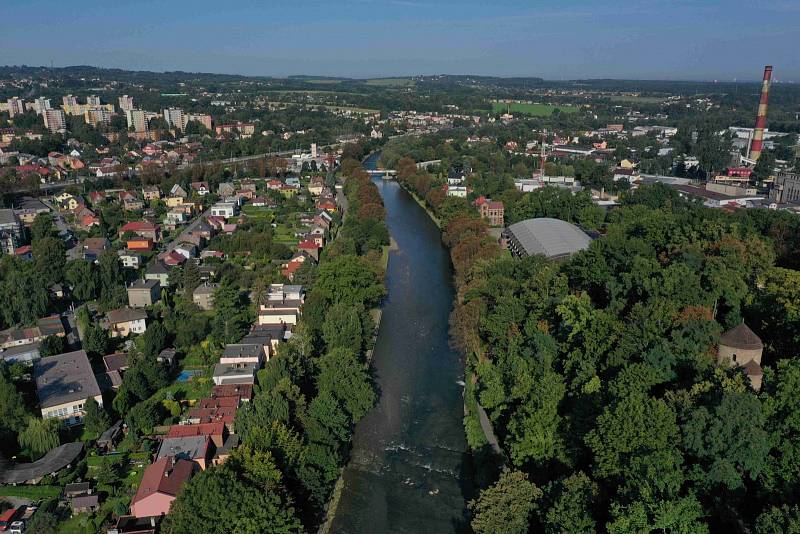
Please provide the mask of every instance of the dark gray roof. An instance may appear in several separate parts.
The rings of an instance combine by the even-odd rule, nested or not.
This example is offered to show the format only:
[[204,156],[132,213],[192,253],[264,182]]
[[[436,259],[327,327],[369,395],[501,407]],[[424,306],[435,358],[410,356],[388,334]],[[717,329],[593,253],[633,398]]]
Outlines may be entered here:
[[162,442],[157,458],[160,459],[169,456],[189,460],[204,457],[208,448],[209,436],[190,436],[192,437],[169,438],[165,438]]
[[49,451],[45,456],[35,462],[26,464],[21,464],[8,468],[0,469],[0,483],[5,484],[15,484],[38,479],[48,474],[56,472],[73,462],[83,450],[83,443],[79,442],[67,443]]
[[566,256],[588,248],[591,238],[576,226],[568,222],[552,218],[536,218],[515,223],[508,228],[510,236],[527,255],[542,254],[549,258],[557,258]]
[[108,321],[112,324],[116,324],[126,322],[143,319],[147,319],[147,313],[145,310],[126,307],[109,311],[107,314]]
[[18,223],[17,218],[15,214],[13,209],[0,209],[0,224],[14,224]]
[[101,392],[85,351],[80,350],[36,360],[34,373],[40,405],[43,409],[73,401],[101,395]]
[[159,285],[159,281],[154,279],[145,280],[143,279],[138,279],[131,283],[128,289],[143,289],[148,290]]
[[223,358],[237,358],[242,357],[257,358],[263,356],[263,345],[259,344],[241,343],[229,344],[226,346],[222,355]]
[[156,260],[151,263],[147,266],[146,273],[149,274],[169,274],[169,269],[160,261]]

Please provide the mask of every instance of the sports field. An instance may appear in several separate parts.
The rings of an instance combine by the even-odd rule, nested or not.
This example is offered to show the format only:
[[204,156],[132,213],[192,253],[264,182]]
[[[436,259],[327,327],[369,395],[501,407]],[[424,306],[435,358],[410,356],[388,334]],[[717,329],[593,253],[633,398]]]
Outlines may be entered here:
[[578,107],[568,106],[559,106],[548,104],[542,104],[512,103],[510,104],[498,102],[492,102],[492,108],[493,112],[506,112],[510,109],[511,114],[518,113],[541,117],[549,117],[557,109],[562,113],[574,113],[578,111]]

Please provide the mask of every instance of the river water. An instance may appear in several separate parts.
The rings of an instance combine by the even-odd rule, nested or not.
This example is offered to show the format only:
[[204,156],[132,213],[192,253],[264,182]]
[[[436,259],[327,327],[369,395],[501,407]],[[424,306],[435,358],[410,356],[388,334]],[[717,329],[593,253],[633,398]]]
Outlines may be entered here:
[[[463,362],[448,346],[448,319],[454,294],[448,253],[441,243],[439,230],[413,198],[395,182],[376,178],[376,182],[387,209],[387,224],[398,248],[391,252],[387,275],[388,296],[384,303],[382,321],[374,353],[373,367],[379,389],[379,403],[356,425],[350,462],[344,472],[344,490],[330,531],[336,533],[434,533],[467,532],[466,501],[472,497],[470,466],[462,423],[463,411],[462,388]],[[376,155],[365,163],[366,168],[375,169]]]

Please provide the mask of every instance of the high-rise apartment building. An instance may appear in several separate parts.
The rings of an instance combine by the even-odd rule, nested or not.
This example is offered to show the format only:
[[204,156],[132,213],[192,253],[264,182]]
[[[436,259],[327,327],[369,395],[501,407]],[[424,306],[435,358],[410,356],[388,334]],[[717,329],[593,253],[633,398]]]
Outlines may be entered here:
[[62,97],[62,102],[64,107],[73,107],[78,105],[77,99],[78,98],[73,95],[69,94]]
[[34,105],[36,113],[40,115],[46,110],[51,108],[51,104],[49,99],[42,97],[38,97],[35,101]]
[[127,95],[119,96],[118,102],[119,100],[119,107],[123,112],[134,109],[133,97]]
[[146,112],[142,110],[130,109],[132,110],[126,110],[126,117],[128,125],[128,128],[133,128],[135,132],[148,132],[148,124]]
[[185,126],[184,122],[185,118],[183,110],[176,108],[169,108],[163,110],[163,117],[165,121],[170,128],[174,128],[178,129],[183,130]]
[[64,111],[56,109],[47,109],[42,114],[45,127],[49,129],[53,133],[66,131],[66,116]]
[[87,105],[94,107],[98,107],[101,105],[101,101],[99,96],[93,95],[91,95],[87,97],[86,101]]
[[94,126],[100,125],[101,124],[106,125],[110,124],[113,113],[107,109],[103,108],[93,108],[86,111],[84,115],[84,118],[87,124]]
[[185,116],[184,130],[187,123],[191,121],[196,121],[202,124],[206,128],[211,131],[212,127],[212,119],[210,114],[187,113]]
[[14,97],[7,100],[10,117],[14,117],[16,115],[21,115],[25,113],[25,104],[23,100],[18,97]]

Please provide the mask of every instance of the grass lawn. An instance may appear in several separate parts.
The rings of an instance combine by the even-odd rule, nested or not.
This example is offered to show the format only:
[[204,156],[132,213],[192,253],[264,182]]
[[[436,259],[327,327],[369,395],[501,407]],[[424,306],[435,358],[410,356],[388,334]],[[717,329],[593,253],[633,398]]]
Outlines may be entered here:
[[58,497],[62,491],[61,487],[55,486],[0,486],[0,496],[6,496],[24,498],[35,500]]
[[407,78],[378,78],[376,79],[367,79],[366,82],[367,85],[377,86],[392,87],[403,87],[414,86],[415,84],[414,80]]
[[189,380],[182,382],[176,381],[162,389],[155,394],[170,392],[176,400],[188,400],[199,399],[210,395],[213,384],[210,375],[210,368],[208,368],[207,376],[199,377],[195,377]]
[[258,206],[246,205],[242,207],[242,212],[249,217],[256,218],[261,218],[268,219],[273,222],[275,217],[273,210],[269,208],[262,206]]
[[510,109],[511,113],[520,113],[540,117],[549,117],[557,109],[562,113],[576,113],[579,108],[572,106],[559,106],[548,104],[529,104],[513,103],[509,104],[498,102],[492,102],[492,112],[506,112]]
[[58,534],[86,534],[86,522],[88,518],[88,514],[80,514],[58,523]]

